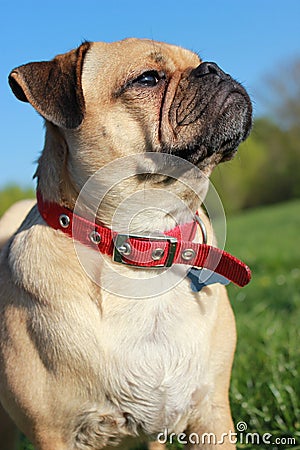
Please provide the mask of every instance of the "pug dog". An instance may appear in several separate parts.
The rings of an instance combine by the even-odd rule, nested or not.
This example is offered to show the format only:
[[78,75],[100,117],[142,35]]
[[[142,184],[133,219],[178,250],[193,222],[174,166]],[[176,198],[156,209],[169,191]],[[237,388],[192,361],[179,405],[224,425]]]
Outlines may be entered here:
[[[232,449],[236,446],[228,434],[234,431],[228,398],[231,369],[236,340],[235,321],[223,283],[206,284],[192,291],[188,277],[178,275],[180,265],[211,267],[206,257],[198,260],[198,250],[216,245],[210,223],[201,209],[210,174],[216,165],[233,157],[239,144],[250,134],[252,112],[251,103],[246,90],[215,63],[201,61],[196,53],[176,46],[144,39],[126,39],[115,43],[85,42],[78,48],[48,61],[29,63],[14,69],[9,76],[10,87],[19,100],[30,103],[45,120],[45,145],[36,170],[38,204],[33,207],[19,228],[6,243],[1,252],[0,283],[0,398],[4,409],[37,450],[97,450],[118,445],[122,449],[133,448],[132,438],[156,440],[157,435],[186,435],[186,448],[205,449]],[[192,234],[191,210],[206,226],[209,241],[205,248],[203,228],[196,228],[187,248],[180,248],[178,235]],[[130,260],[130,254],[139,246],[137,259]],[[162,448],[161,440],[150,444],[153,448]],[[194,441],[206,434],[215,438]]]

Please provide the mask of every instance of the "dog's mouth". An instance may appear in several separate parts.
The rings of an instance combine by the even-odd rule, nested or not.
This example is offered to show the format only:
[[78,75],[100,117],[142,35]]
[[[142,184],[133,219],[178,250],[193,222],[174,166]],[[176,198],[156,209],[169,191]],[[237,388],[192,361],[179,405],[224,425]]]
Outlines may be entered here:
[[182,88],[176,91],[184,92],[184,96],[175,96],[170,113],[170,120],[176,139],[172,146],[162,145],[162,151],[176,155],[200,167],[210,164],[216,165],[233,157],[240,143],[246,139],[250,132],[252,121],[252,107],[250,99],[245,89],[237,82],[211,62],[206,64],[213,64],[213,70],[203,74],[204,69],[199,70],[203,64],[193,70],[187,79],[181,82]]

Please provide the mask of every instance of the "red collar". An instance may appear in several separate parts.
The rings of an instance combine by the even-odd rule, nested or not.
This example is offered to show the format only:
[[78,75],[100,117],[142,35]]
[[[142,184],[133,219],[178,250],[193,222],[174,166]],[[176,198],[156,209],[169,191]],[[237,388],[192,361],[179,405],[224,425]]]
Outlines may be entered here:
[[124,235],[105,227],[91,222],[75,214],[70,210],[57,204],[44,201],[40,193],[37,193],[38,208],[42,217],[49,226],[64,233],[85,245],[113,257],[113,261],[135,267],[152,268],[170,267],[175,264],[185,264],[190,266],[207,268],[219,274],[238,285],[242,287],[249,283],[251,276],[251,272],[248,266],[230,254],[215,247],[202,243],[201,244],[192,242],[196,235],[197,225],[196,221],[181,225],[159,236]]

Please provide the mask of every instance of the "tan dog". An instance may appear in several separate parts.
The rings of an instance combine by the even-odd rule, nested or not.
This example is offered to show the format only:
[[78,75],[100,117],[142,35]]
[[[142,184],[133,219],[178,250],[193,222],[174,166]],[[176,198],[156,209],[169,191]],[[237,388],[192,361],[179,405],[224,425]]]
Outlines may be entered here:
[[26,200],[21,200],[17,202],[8,209],[1,218],[0,225],[0,250],[7,240],[11,237],[13,233],[15,233],[30,210],[36,202],[34,200],[24,199]]
[[[147,435],[153,438],[167,429],[169,433],[214,433],[220,441],[224,432],[224,444],[189,444],[186,448],[235,448],[226,435],[233,427],[228,400],[228,390],[235,343],[235,323],[225,288],[217,283],[193,293],[186,278],[155,295],[143,295],[140,280],[159,287],[162,270],[138,269],[114,263],[106,254],[98,261],[98,252],[82,244],[77,245],[84,256],[79,256],[72,240],[61,231],[48,227],[35,206],[20,228],[3,249],[0,270],[0,340],[1,344],[0,397],[4,408],[39,450],[81,450],[106,448],[126,437],[119,448],[127,449],[128,436]],[[42,200],[74,210],[79,193],[93,174],[115,160],[111,172],[103,172],[89,190],[84,209],[91,211],[90,198],[97,200],[101,189],[110,187],[96,212],[96,222],[120,232],[129,227],[131,233],[165,232],[189,220],[188,210],[197,211],[207,187],[207,179],[216,164],[232,157],[239,143],[248,135],[251,124],[251,103],[244,89],[214,63],[201,63],[197,55],[179,47],[146,40],[129,39],[115,43],[84,43],[78,49],[56,57],[53,61],[27,64],[12,71],[10,78],[11,89],[19,99],[30,103],[46,120],[46,142],[37,170],[38,188]],[[183,169],[185,180],[191,179],[192,188],[182,181],[160,171],[160,155],[176,155],[174,166],[195,163],[203,175],[197,177],[192,170]],[[132,159],[118,160],[136,154],[140,155],[141,169]],[[129,161],[131,176],[122,177]],[[117,172],[118,183],[110,185],[111,179]],[[118,275],[129,281],[119,284]],[[111,286],[106,290],[98,280]]]

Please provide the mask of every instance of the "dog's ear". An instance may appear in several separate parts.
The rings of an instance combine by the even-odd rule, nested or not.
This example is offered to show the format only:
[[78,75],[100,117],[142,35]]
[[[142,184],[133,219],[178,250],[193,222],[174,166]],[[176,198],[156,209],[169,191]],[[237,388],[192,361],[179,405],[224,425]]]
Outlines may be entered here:
[[58,126],[69,129],[76,128],[80,125],[84,117],[85,107],[81,81],[81,77],[84,57],[91,44],[85,41],[80,47],[65,54],[56,56],[52,61],[33,62],[23,65],[13,70],[9,76],[9,83],[15,96],[21,101],[30,103],[44,118]]

